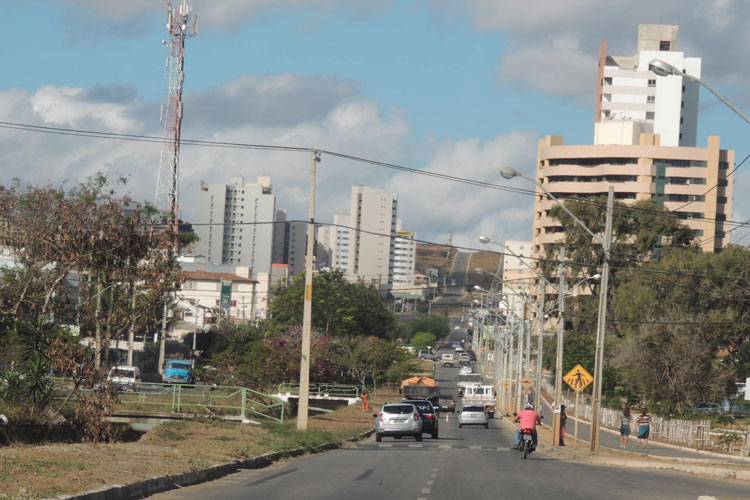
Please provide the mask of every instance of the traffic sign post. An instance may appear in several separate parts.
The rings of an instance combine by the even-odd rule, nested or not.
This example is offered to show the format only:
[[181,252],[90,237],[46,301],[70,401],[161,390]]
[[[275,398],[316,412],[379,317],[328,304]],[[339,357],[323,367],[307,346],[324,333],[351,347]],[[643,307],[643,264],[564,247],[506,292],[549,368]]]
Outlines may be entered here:
[[579,398],[580,394],[593,380],[593,376],[579,364],[563,377],[564,381],[575,391],[576,397],[575,401],[574,432],[573,436],[576,443],[577,443],[578,413]]

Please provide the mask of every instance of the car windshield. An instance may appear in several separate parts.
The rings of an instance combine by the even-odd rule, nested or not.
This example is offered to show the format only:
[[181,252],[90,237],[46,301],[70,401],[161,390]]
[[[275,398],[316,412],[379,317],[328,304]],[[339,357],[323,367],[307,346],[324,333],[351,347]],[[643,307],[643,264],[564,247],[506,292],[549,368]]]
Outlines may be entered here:
[[462,409],[462,412],[483,412],[484,408],[482,406],[476,405],[472,405],[468,406],[464,406]]
[[388,406],[384,406],[382,410],[383,413],[398,414],[408,414],[415,410],[413,405],[390,405]]
[[416,406],[420,413],[433,411],[433,409],[432,405],[426,402],[415,402],[417,403],[413,403],[415,407]]
[[116,370],[113,374],[113,376],[121,377],[134,378],[135,374],[133,370],[120,369],[116,369]]

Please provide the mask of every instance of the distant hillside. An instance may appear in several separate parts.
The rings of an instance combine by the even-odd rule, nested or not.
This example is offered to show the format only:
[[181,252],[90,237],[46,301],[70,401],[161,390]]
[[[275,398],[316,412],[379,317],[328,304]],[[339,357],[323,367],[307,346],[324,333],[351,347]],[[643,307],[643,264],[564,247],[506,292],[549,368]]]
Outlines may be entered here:
[[416,261],[415,266],[417,272],[424,273],[427,268],[439,268],[441,276],[450,268],[451,264],[455,258],[457,251],[454,247],[450,247],[443,245],[438,245],[421,243],[417,243],[416,248]]

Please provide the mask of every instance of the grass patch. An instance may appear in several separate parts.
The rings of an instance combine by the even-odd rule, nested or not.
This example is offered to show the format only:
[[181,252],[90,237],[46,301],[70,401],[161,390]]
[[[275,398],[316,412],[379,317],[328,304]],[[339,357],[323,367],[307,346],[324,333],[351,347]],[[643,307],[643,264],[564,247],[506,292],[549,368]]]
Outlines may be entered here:
[[168,422],[160,425],[157,433],[160,438],[173,441],[183,441],[191,433],[182,433],[179,431],[184,431],[188,429],[188,422],[184,421],[180,421],[178,422]]

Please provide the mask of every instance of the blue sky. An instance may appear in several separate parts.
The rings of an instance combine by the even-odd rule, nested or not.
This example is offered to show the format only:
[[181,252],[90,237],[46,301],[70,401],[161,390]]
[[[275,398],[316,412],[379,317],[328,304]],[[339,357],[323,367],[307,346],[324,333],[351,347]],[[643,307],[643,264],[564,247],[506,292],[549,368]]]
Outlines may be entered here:
[[[733,62],[750,56],[750,44],[739,21],[750,14],[750,6],[731,0],[697,0],[688,8],[678,0],[651,2],[636,0],[627,8],[595,0],[540,0],[530,3],[507,0],[406,0],[376,3],[354,0],[193,0],[199,20],[199,35],[187,41],[184,137],[327,149],[437,172],[518,187],[529,187],[499,178],[497,167],[508,164],[528,173],[533,172],[537,140],[548,134],[563,135],[568,145],[592,142],[596,61],[600,40],[607,37],[611,54],[634,54],[638,23],[680,24],[680,47],[689,56],[703,57],[704,77],[742,109],[750,109],[750,94],[743,84],[748,70]],[[159,109],[166,95],[163,87],[165,3],[160,0],[132,0],[124,4],[94,0],[31,0],[24,3],[0,0],[4,70],[0,74],[0,121],[140,134],[160,135]],[[320,171],[319,220],[328,221],[347,210],[351,185],[365,184],[398,192],[403,224],[427,240],[444,241],[452,230],[458,243],[474,246],[479,233],[495,238],[531,239],[532,198],[416,177],[324,157]],[[128,189],[134,198],[153,200],[159,159],[159,146],[35,134],[0,129],[1,185],[14,177],[36,184],[82,178],[98,171],[130,175]],[[279,208],[287,208],[292,218],[306,218],[308,158],[297,155],[183,147],[181,158],[181,206],[184,219],[192,219],[192,201],[200,181],[227,182],[232,175],[271,175]],[[723,146],[737,150],[738,161],[746,155],[748,126],[707,92],[702,91],[698,146],[704,146],[707,134],[721,134]],[[737,195],[750,184],[746,166],[738,172],[733,220],[750,218],[750,202]]]

